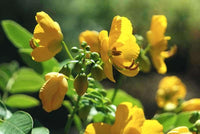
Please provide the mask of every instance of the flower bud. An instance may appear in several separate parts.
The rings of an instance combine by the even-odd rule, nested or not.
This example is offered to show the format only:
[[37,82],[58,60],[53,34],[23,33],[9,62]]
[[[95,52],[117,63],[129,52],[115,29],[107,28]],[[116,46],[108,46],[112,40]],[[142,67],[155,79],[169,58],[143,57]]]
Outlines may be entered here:
[[105,75],[103,69],[100,65],[96,64],[92,67],[91,71],[92,77],[97,80],[100,81],[104,79],[105,78],[107,77]]
[[39,98],[40,98],[42,102],[43,108],[45,111],[50,112],[57,109],[62,106],[62,103],[66,93],[68,89],[68,83],[63,74],[55,72],[52,72],[45,75],[45,79],[46,81],[43,86],[40,90],[39,94]]
[[75,63],[73,71],[77,73],[80,73],[81,71],[82,66],[82,62],[79,62]]
[[99,54],[96,52],[92,52],[91,55],[91,59],[94,59],[92,60],[97,61],[99,57]]
[[88,87],[88,82],[87,77],[85,73],[81,73],[83,74],[78,74],[75,79],[74,82],[74,87],[78,95],[81,96],[85,93]]
[[88,45],[87,44],[84,40],[81,44],[81,47],[84,48]]
[[72,47],[71,50],[72,52],[76,53],[80,50],[76,47]]

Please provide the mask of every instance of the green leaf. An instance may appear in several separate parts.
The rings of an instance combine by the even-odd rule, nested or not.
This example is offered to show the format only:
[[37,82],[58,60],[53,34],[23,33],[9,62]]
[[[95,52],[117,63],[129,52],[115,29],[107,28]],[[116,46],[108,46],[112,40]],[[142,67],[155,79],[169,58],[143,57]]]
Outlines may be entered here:
[[[134,105],[132,106],[136,105],[141,108],[143,108],[143,107],[140,101],[137,99],[129,95],[125,92],[124,91],[119,89],[113,103],[114,105],[118,105],[123,102],[130,102]],[[107,90],[107,97],[111,99],[114,92],[114,89],[109,89],[111,90]]]
[[172,129],[173,128],[181,126],[185,126],[189,128],[193,126],[193,124],[189,122],[189,119],[192,113],[193,112],[183,112],[178,114],[172,113],[163,113],[155,116],[154,119],[158,120],[163,126],[163,129],[165,133]]
[[41,88],[44,83],[44,79],[33,70],[28,68],[21,68],[19,71],[14,74],[12,78],[11,78],[13,82],[12,83],[11,87],[9,91],[12,93],[32,92],[36,92]]
[[2,23],[1,22],[4,31],[9,40],[18,48],[27,48],[31,47],[29,45],[29,41],[31,40],[32,36],[33,35],[24,28],[15,22],[11,20],[3,20]]
[[33,128],[31,134],[49,134],[49,130],[47,128],[43,127],[39,127],[37,128]]
[[59,67],[59,65],[58,61],[54,58],[51,59],[47,61],[43,62],[37,62],[32,59],[31,55],[32,49],[30,48],[27,48],[23,49],[19,49],[19,53],[24,62],[30,67],[34,69],[37,72],[41,74],[45,74],[49,72],[57,71],[58,70],[54,70]]
[[0,87],[2,90],[6,90],[9,79],[11,78],[13,74],[18,68],[18,63],[15,61],[13,61],[9,63],[4,63],[0,65]]
[[11,107],[20,108],[28,108],[38,106],[40,103],[38,100],[30,96],[22,94],[18,94],[10,96],[6,99],[5,103],[7,103],[5,104]]
[[178,113],[177,118],[175,123],[175,127],[182,126],[187,126],[189,128],[193,126],[192,122],[191,124],[189,120],[193,112],[183,112],[179,114]]
[[153,118],[159,121],[163,126],[163,131],[166,132],[167,132],[171,129],[175,127],[175,123],[177,119],[177,115],[174,113],[165,113],[158,115],[155,117]]
[[4,119],[5,118],[7,113],[7,109],[5,105],[4,105],[2,101],[0,101],[0,119]]
[[33,126],[33,121],[31,116],[27,113],[22,111],[19,111],[15,113],[11,116],[12,117],[8,119],[2,122],[4,123],[0,124],[0,133],[3,134],[29,134],[29,133],[31,130]]

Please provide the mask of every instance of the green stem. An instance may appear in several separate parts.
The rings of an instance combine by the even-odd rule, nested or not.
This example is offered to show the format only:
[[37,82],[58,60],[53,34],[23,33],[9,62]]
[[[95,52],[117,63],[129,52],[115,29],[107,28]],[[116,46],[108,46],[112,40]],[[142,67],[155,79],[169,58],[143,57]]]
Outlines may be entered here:
[[75,107],[72,112],[69,116],[69,118],[65,127],[65,133],[68,134],[69,131],[73,120],[74,118],[74,116],[78,109],[78,106],[81,96],[78,96],[78,98],[76,102]]
[[126,76],[124,76],[120,74],[119,75],[118,80],[115,86],[113,95],[111,99],[111,103],[112,101],[113,103],[116,96],[120,86],[121,86],[122,82],[125,77]]
[[73,60],[73,58],[65,42],[63,40],[62,43],[63,44],[66,51],[70,59]]
[[146,54],[150,49],[150,44],[148,44],[146,48],[144,50],[144,55],[146,55]]

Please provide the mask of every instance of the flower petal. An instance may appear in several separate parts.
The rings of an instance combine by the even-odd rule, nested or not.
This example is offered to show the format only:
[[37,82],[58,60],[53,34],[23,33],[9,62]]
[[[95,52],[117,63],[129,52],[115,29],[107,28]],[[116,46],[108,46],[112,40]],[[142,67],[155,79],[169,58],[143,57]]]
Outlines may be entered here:
[[195,98],[191,99],[187,101],[183,102],[182,106],[182,110],[185,111],[193,111],[200,110],[200,98]]
[[[45,111],[50,112],[59,108],[62,104],[62,102],[66,93],[68,89],[68,84],[66,79],[65,79],[63,74],[59,74],[58,72],[55,76],[55,72],[52,76],[47,76],[46,79],[48,79],[45,83],[41,89],[39,94],[39,98],[41,99],[43,105],[43,109],[44,107]],[[50,75],[52,74],[48,74]]]
[[85,131],[84,134],[111,134],[110,129],[111,129],[111,125],[103,123],[92,123],[87,126]]
[[150,44],[153,46],[157,45],[162,39],[163,41],[165,30],[166,32],[167,24],[167,20],[165,16],[163,15],[154,15],[152,18],[150,30],[151,31],[147,32],[147,36]]
[[54,51],[56,52],[52,52],[46,47],[38,47],[34,49],[33,50],[31,54],[33,60],[38,61],[36,62],[40,62],[48,60],[55,56],[57,52],[61,50],[61,45],[60,48],[56,48],[58,49]]
[[100,53],[100,48],[99,33],[96,31],[91,31],[87,30],[83,32],[82,32],[79,37],[79,40],[81,44],[83,41],[88,42],[86,43],[90,46],[90,50],[93,52],[97,52]]
[[129,19],[125,17],[115,16],[113,19],[109,35],[109,42],[110,46],[108,47],[112,48],[113,47],[112,45],[116,42],[121,42],[123,44],[128,40],[130,35],[132,35],[132,31],[133,31],[132,25]]
[[156,69],[158,73],[163,74],[165,74],[167,71],[167,67],[164,61],[164,57],[161,56],[159,51],[154,50],[150,50],[150,52],[153,64]]
[[163,126],[156,120],[145,120],[142,127],[142,131],[141,134],[164,134],[163,131]]
[[128,132],[132,132],[129,130],[133,130],[135,132],[139,132],[141,131],[141,127],[145,119],[143,111],[141,108],[133,107],[132,108],[132,104],[128,102],[124,102],[126,103],[122,103],[117,107],[115,123],[113,125],[111,129],[111,132],[114,134],[122,134],[120,133],[131,134]]
[[109,57],[108,54],[109,56],[108,47],[109,47],[108,40],[108,32],[104,30],[102,30],[99,35],[99,38],[101,43],[101,47],[100,51],[101,57],[104,63],[104,68],[103,66],[104,72],[107,78],[114,82],[115,82],[113,75],[112,64],[110,60],[109,61]]
[[113,82],[117,82],[114,80],[113,74],[113,72],[112,68],[113,70],[111,62],[108,60],[104,62],[104,64],[103,69],[105,74],[107,78]]
[[186,94],[186,87],[178,77],[174,76],[165,76],[159,83],[159,85],[156,96],[156,100],[159,107],[162,108],[168,107],[169,109],[169,105],[171,107],[177,108],[176,107],[178,104],[178,100],[180,99],[184,99],[184,98]]
[[175,45],[172,47],[171,48],[169,51],[165,51],[161,52],[161,56],[165,58],[168,58],[172,56],[176,53],[177,49],[177,46]]
[[[119,72],[129,77],[137,76],[136,75],[140,72],[138,71],[140,70],[138,66],[137,68],[133,70],[125,69],[123,70],[117,69]],[[133,65],[133,67],[134,67],[134,66]]]

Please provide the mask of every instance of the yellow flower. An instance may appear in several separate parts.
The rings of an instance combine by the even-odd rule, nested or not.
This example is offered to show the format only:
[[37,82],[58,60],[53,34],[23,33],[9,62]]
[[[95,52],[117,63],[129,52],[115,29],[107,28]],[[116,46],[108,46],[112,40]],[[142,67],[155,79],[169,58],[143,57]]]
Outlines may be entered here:
[[36,20],[38,23],[34,29],[33,38],[30,42],[30,45],[33,49],[32,54],[31,52],[32,59],[38,62],[40,62],[48,60],[53,57],[59,52],[60,52],[62,48],[61,43],[63,39],[63,35],[60,28],[59,24],[51,19],[49,16],[49,15],[42,11],[43,12],[38,12],[36,15]]
[[90,50],[93,52],[97,52],[100,53],[100,45],[99,36],[99,32],[95,31],[91,31],[87,30],[83,32],[79,35],[79,40],[81,44],[83,41],[88,42],[86,43],[90,46]]
[[125,75],[130,77],[134,76],[138,74],[139,70],[138,64],[135,61],[140,53],[140,49],[137,43],[136,44],[136,39],[134,35],[132,33],[133,30],[131,22],[125,17],[115,16],[112,22],[110,32],[108,37],[108,32],[104,30],[101,31],[99,35],[101,49],[100,53],[102,59],[104,63],[104,71],[106,75],[111,81],[115,82],[114,78],[113,77],[112,64],[114,65],[119,72]]
[[87,126],[84,134],[163,134],[163,128],[161,124],[158,121],[154,120],[146,120],[142,109],[137,107],[137,106],[132,107],[132,104],[128,102],[123,102],[125,103],[121,103],[117,108],[116,113],[115,123],[112,125],[111,125],[104,123],[92,123]]
[[182,111],[195,111],[200,110],[200,98],[194,98],[192,99],[191,99],[182,103]]
[[46,82],[45,83],[41,89],[39,94],[39,98],[41,99],[43,107],[45,111],[50,112],[59,108],[62,104],[62,102],[68,89],[68,85],[67,80],[66,80],[64,75],[60,73],[54,72],[53,72],[46,74],[45,77]]
[[175,128],[168,132],[167,134],[192,134],[187,127],[183,126],[181,126],[176,128]]
[[184,98],[186,94],[186,88],[185,86],[179,78],[175,76],[166,76],[160,81],[157,92],[156,97],[157,103],[160,108],[163,108],[167,110],[173,110],[178,104],[178,100]]
[[161,15],[154,15],[152,18],[151,26],[149,31],[147,32],[147,36],[150,46],[150,56],[151,54],[152,61],[154,65],[157,70],[158,73],[162,74],[166,73],[167,69],[165,62],[164,63],[165,58],[169,58],[170,56],[174,55],[178,47],[174,46],[168,51],[164,51],[167,49],[168,40],[170,40],[170,37],[168,36],[164,36],[164,34],[166,30],[167,24],[167,20],[165,16]]

